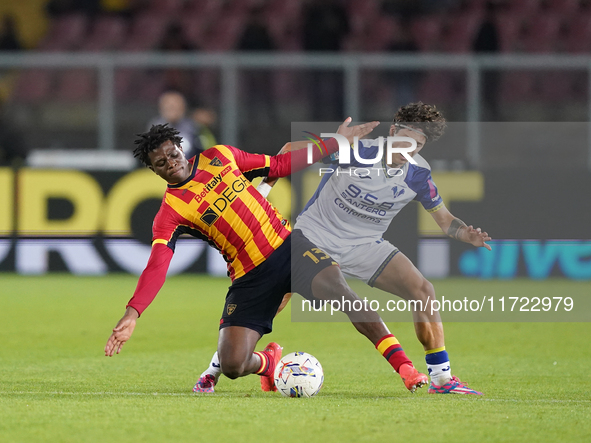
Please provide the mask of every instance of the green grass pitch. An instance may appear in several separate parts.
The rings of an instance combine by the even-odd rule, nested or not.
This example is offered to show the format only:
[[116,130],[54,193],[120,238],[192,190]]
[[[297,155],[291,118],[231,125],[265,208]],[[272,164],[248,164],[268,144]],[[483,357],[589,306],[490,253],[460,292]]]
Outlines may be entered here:
[[[484,398],[428,395],[425,387],[412,396],[369,342],[346,323],[292,323],[288,310],[277,317],[274,332],[260,342],[278,341],[287,353],[302,349],[318,357],[325,370],[325,385],[317,398],[292,399],[261,392],[258,377],[250,376],[234,381],[222,378],[214,395],[194,395],[190,389],[215,350],[219,317],[229,280],[195,276],[170,277],[157,299],[140,319],[134,335],[117,357],[103,357],[104,344],[134,289],[137,277],[123,275],[89,278],[61,275],[26,277],[0,273],[0,442],[194,442],[293,441],[418,442],[545,441],[560,442],[591,441],[591,354],[589,350],[591,323],[446,323],[446,342],[454,373],[485,394]],[[522,295],[589,293],[589,283],[562,280],[489,282],[454,279],[434,282],[439,294],[478,292],[482,294],[517,293]],[[412,322],[388,324],[418,368],[425,371],[423,350],[415,337]]]

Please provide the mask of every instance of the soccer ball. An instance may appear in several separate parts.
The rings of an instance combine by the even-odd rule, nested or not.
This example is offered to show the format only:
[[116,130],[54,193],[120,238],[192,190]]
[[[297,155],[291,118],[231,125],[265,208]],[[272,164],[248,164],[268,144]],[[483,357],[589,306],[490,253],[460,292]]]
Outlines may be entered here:
[[322,367],[318,360],[313,356],[304,352],[295,352],[286,355],[281,359],[276,367],[274,375],[275,383],[278,390],[283,396],[290,397],[313,397],[319,392],[323,384],[324,376]]

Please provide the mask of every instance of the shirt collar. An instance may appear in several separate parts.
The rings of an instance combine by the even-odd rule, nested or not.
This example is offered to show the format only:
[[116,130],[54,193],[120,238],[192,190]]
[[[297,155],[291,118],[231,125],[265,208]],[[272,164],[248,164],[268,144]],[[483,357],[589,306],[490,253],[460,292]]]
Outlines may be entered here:
[[194,177],[196,173],[197,169],[196,165],[197,161],[197,157],[195,156],[188,160],[188,161],[191,166],[191,172],[188,177],[188,178],[181,182],[176,184],[168,184],[167,187],[173,189],[180,188],[190,182]]

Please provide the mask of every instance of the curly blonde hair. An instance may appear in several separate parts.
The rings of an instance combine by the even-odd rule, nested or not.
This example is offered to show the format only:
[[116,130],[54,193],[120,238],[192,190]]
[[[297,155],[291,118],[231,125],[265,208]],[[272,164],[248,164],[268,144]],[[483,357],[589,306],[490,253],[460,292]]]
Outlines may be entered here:
[[393,122],[394,125],[401,124],[407,124],[420,130],[425,133],[428,141],[433,141],[438,139],[444,134],[446,127],[446,121],[442,113],[433,105],[425,104],[420,101],[416,103],[411,103],[399,108],[394,117]]

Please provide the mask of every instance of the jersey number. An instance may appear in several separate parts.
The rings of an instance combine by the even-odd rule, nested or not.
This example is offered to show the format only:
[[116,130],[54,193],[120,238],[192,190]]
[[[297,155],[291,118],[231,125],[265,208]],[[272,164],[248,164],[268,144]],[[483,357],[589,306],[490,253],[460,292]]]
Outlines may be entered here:
[[322,260],[328,259],[331,257],[325,253],[325,252],[318,248],[313,248],[310,250],[306,251],[303,255],[304,257],[308,257],[316,263],[319,263],[321,259]]

